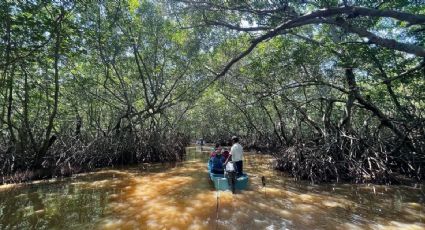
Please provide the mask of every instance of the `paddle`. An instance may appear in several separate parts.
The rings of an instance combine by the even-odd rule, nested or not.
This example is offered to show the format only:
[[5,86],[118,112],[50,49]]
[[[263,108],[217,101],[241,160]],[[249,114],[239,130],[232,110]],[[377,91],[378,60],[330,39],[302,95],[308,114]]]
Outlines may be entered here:
[[266,180],[265,176],[262,176],[261,179],[264,190],[265,195],[266,197]]

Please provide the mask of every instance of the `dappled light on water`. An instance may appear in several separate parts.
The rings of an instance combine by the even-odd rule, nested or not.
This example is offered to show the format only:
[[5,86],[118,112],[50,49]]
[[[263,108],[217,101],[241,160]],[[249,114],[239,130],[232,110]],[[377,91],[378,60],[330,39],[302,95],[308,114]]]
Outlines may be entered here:
[[[262,155],[247,154],[244,167],[250,176],[250,184],[248,189],[233,195],[229,192],[216,192],[206,173],[206,161],[209,153],[196,148],[188,148],[188,161],[175,164],[145,164],[121,169],[107,170],[79,175],[61,180],[54,180],[23,185],[9,185],[0,187],[0,228],[41,228],[74,229],[88,228],[101,229],[425,229],[425,205],[424,188],[420,186],[416,188],[401,186],[335,184],[313,185],[307,182],[295,181],[270,167],[272,159],[268,156]],[[262,186],[262,175],[266,180],[266,187]]]

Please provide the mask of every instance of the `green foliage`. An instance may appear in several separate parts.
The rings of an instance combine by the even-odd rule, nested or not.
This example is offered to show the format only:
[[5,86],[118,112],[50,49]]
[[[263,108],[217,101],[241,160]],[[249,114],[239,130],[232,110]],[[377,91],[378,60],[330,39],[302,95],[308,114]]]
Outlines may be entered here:
[[[322,12],[329,8],[339,9],[348,5],[380,10],[394,10],[416,15],[424,15],[425,6],[409,1],[351,1],[333,0],[311,1],[174,1],[122,0],[117,1],[31,1],[27,2],[5,1],[0,2],[1,30],[5,34],[0,37],[0,138],[9,156],[11,151],[20,152],[24,159],[33,159],[32,163],[24,163],[17,167],[26,168],[44,156],[43,150],[53,135],[68,136],[87,142],[103,136],[121,137],[122,134],[146,133],[153,134],[148,138],[171,137],[177,133],[186,133],[193,138],[204,137],[211,141],[228,138],[232,135],[240,135],[247,144],[271,147],[287,147],[306,140],[325,139],[333,135],[353,135],[357,138],[372,138],[382,135],[390,139],[404,132],[407,139],[420,136],[421,131],[415,128],[423,124],[424,106],[424,85],[422,59],[389,45],[385,47],[358,33],[346,31],[353,26],[394,43],[424,47],[424,28],[422,24],[409,25],[409,20],[400,20],[396,17],[356,15],[352,12],[320,17],[305,24],[276,32],[277,26],[298,20],[313,12]],[[347,79],[346,70],[353,68],[359,93],[350,106],[353,89]],[[347,28],[336,22],[349,23]],[[382,124],[393,131],[383,130]],[[413,147],[422,148],[418,141]],[[265,34],[271,35],[262,40]]]

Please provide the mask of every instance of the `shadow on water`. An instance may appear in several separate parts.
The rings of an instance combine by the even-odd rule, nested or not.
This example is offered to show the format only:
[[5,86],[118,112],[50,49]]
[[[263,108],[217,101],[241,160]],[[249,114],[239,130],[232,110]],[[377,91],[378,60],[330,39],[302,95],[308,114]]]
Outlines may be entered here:
[[[233,195],[229,192],[216,192],[209,181],[206,171],[206,164],[209,148],[189,147],[186,161],[173,164],[144,164],[128,168],[105,170],[97,172],[78,175],[72,178],[54,181],[41,182],[23,185],[0,186],[0,229],[94,229],[320,229],[425,229],[425,199],[423,186],[418,187],[336,184],[312,185],[307,182],[296,181],[270,168],[271,156],[247,154],[245,160],[246,172],[251,176],[249,189]],[[266,180],[266,187],[261,183],[263,175]],[[220,203],[217,214],[217,199]]]

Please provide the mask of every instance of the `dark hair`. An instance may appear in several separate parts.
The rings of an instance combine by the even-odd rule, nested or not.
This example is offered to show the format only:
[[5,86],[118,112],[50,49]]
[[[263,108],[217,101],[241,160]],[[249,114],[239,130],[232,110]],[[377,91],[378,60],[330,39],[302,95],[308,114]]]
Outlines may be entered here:
[[215,145],[215,149],[216,148],[220,147],[220,143],[216,143]]
[[239,138],[235,136],[233,136],[232,139],[232,141],[236,142],[235,143],[239,142]]

